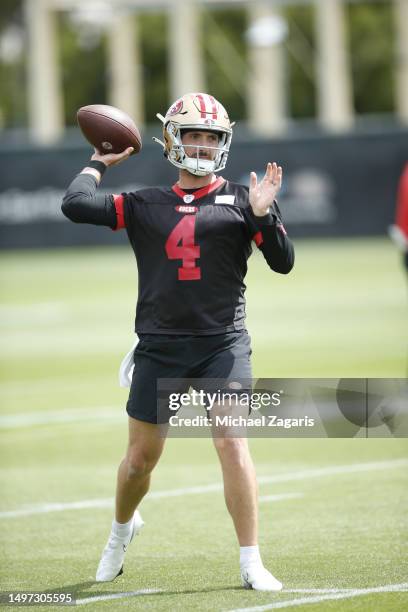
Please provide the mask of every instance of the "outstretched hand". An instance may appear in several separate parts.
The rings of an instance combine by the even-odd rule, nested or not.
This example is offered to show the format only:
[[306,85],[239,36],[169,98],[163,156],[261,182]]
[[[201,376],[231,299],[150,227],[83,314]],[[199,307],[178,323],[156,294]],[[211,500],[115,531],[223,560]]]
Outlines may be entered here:
[[259,217],[267,215],[269,211],[269,209],[277,195],[282,185],[282,176],[283,172],[281,166],[277,166],[275,162],[272,163],[268,162],[265,174],[262,180],[258,183],[256,172],[251,172],[250,176],[249,197],[249,201],[253,211],[254,215]]
[[122,152],[118,154],[110,153],[105,154],[101,154],[98,149],[95,148],[94,151],[95,151],[91,158],[91,160],[99,161],[103,162],[107,166],[112,166],[120,163],[128,158],[132,153],[134,149],[133,147],[129,147]]

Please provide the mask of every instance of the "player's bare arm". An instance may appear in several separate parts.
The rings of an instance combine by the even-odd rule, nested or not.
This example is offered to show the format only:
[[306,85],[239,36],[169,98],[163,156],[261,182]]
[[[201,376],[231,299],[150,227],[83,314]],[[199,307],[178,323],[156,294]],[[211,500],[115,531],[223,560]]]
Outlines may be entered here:
[[260,217],[267,215],[281,187],[283,172],[282,167],[273,162],[274,163],[268,162],[265,174],[262,180],[259,183],[255,172],[251,172],[250,176],[249,197],[249,201],[255,216]]

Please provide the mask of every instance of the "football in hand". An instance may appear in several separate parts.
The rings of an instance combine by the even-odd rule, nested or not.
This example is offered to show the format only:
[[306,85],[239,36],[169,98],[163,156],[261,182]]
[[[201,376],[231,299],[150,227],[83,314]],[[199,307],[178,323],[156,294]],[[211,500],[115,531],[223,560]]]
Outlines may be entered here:
[[135,148],[132,154],[138,153],[142,147],[142,142],[139,130],[129,115],[119,109],[112,106],[99,104],[95,104],[82,107],[77,111],[77,120],[84,136],[101,154],[115,153],[115,154],[123,152],[126,148],[131,147]]

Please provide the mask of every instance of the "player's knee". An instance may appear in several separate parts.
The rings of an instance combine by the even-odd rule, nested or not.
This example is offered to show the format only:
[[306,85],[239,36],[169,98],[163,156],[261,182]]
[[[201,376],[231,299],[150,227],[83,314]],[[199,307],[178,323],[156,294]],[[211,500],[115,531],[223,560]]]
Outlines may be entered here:
[[138,451],[139,452],[129,452],[127,456],[127,475],[128,479],[137,479],[145,477],[149,475],[152,471],[157,461],[157,459],[149,454]]
[[214,445],[220,457],[221,461],[226,460],[233,461],[239,465],[245,463],[248,456],[248,448],[246,440],[242,438],[234,438],[221,437],[217,438],[214,438]]

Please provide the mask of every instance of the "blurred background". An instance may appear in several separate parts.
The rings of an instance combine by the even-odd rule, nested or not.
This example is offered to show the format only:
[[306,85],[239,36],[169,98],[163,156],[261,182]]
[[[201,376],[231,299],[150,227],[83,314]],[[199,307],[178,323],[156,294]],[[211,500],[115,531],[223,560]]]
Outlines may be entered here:
[[271,0],[267,1],[159,0],[2,0],[0,7],[0,195],[1,243],[3,247],[34,247],[125,242],[124,236],[72,225],[60,214],[59,201],[69,180],[89,158],[90,149],[77,128],[76,113],[80,106],[96,103],[112,104],[130,113],[142,130],[144,149],[140,156],[108,173],[103,187],[123,190],[148,185],[167,184],[175,179],[175,171],[163,158],[150,136],[160,136],[160,124],[154,114],[165,113],[171,102],[187,91],[208,91],[224,104],[236,126],[226,177],[246,183],[250,170],[262,171],[267,160],[278,160],[285,168],[285,182],[281,200],[286,222],[293,236],[340,236],[383,235],[394,216],[397,182],[408,153],[408,8],[406,0]]

